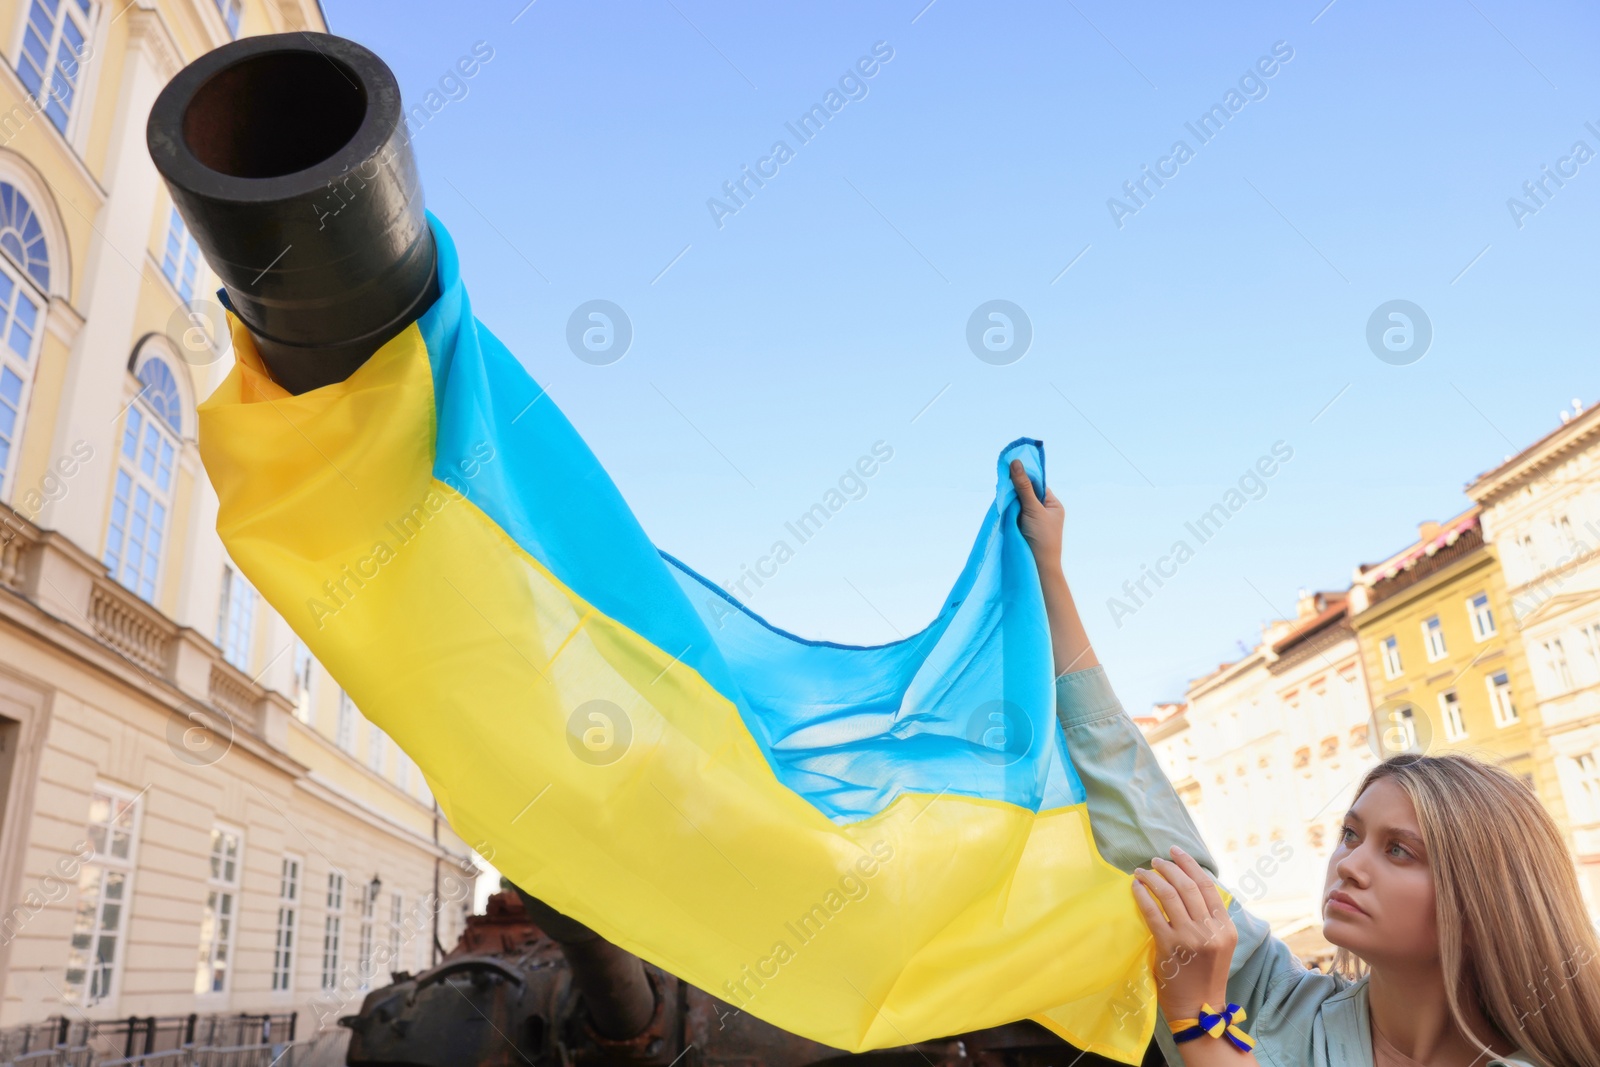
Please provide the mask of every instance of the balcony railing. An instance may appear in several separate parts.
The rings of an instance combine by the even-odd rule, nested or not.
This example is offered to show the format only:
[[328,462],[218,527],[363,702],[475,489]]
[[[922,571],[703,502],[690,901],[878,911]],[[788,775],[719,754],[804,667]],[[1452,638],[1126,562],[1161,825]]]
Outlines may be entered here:
[[237,728],[259,735],[266,720],[268,702],[277,700],[288,710],[287,699],[276,696],[225,660],[215,644],[186,629],[115,580],[94,559],[56,533],[42,530],[11,508],[0,503],[0,587],[29,600],[89,636],[140,673],[172,685],[190,699],[220,710]]

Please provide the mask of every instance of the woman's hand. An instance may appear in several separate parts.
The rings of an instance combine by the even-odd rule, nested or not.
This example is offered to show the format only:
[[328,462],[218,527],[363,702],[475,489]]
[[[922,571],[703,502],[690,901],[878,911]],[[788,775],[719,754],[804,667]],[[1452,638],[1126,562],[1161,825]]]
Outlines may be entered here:
[[1065,508],[1047,487],[1044,501],[1040,501],[1020,460],[1013,460],[1009,469],[1021,506],[1017,526],[1032,550],[1039,576],[1051,634],[1054,667],[1057,675],[1098,666],[1098,662],[1066,582],[1061,559]]
[[1197,1018],[1205,1003],[1220,1011],[1226,1006],[1229,969],[1238,935],[1212,878],[1183,850],[1175,846],[1171,850],[1172,860],[1153,858],[1153,870],[1136,869],[1132,893],[1155,938],[1158,1003],[1168,1019]]
[[1040,501],[1021,461],[1014,459],[1010,466],[1010,473],[1021,507],[1018,519],[1019,530],[1032,549],[1040,569],[1060,566],[1065,509],[1047,486],[1044,501]]

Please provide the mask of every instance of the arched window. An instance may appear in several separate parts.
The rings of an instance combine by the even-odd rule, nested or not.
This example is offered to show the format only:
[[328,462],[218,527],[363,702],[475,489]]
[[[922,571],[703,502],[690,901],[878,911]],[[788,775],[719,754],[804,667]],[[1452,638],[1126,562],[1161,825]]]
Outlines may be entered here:
[[158,583],[173,492],[182,421],[180,395],[170,366],[157,356],[146,357],[137,374],[142,387],[127,410],[123,435],[117,458],[111,518],[108,527],[104,561],[115,579],[148,601],[153,601]]
[[177,436],[182,436],[182,402],[177,383],[168,364],[158,358],[145,361],[137,376],[143,387],[140,395],[168,425]]
[[50,278],[50,261],[45,234],[36,213],[25,197],[10,183],[0,182],[0,319],[0,498],[9,497],[30,385],[37,360],[41,330],[40,316]]
[[23,195],[10,183],[0,182],[0,246],[12,260],[32,277],[41,290],[48,291],[50,282],[49,256],[44,231],[31,205]]

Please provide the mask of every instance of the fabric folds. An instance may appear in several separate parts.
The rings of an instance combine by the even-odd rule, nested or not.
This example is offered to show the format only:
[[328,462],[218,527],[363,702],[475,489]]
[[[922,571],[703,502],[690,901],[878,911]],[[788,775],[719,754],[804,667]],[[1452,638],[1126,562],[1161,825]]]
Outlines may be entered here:
[[473,317],[449,233],[430,215],[440,252],[440,300],[345,381],[293,397],[270,381],[243,326],[232,321],[237,366],[201,409],[201,455],[221,501],[217,527],[234,561],[310,647],[363,711],[418,763],[452,827],[518,885],[632,952],[774,1025],[849,1051],[896,1046],[1030,1017],[1085,1049],[1137,1064],[1155,1025],[1150,940],[1123,875],[1097,854],[1082,787],[1057,725],[1049,633],[1032,554],[1018,532],[1009,461],[1019,457],[1042,493],[1043,445],[1021,438],[998,456],[995,499],[942,609],[922,632],[873,648],[805,640],[770,625],[650,540],[579,435],[513,356]]

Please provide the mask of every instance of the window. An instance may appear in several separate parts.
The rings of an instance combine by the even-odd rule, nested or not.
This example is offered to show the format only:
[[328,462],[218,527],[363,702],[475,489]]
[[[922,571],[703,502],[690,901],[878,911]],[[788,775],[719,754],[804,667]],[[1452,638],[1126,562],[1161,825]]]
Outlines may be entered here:
[[1551,522],[1556,535],[1556,543],[1563,546],[1570,552],[1578,548],[1578,542],[1568,516],[1563,515]]
[[1387,757],[1406,752],[1420,751],[1414,710],[1410,704],[1390,707],[1386,714],[1387,721],[1379,734],[1383,757]]
[[1386,677],[1391,679],[1399,676],[1403,670],[1401,658],[1396,637],[1392,635],[1382,641],[1382,657]]
[[1436,615],[1428,618],[1422,624],[1422,629],[1427,657],[1430,663],[1445,657],[1447,651],[1440,618]]
[[412,763],[406,752],[396,749],[396,783],[402,791],[409,794],[411,789],[411,771]]
[[1521,542],[1523,552],[1526,560],[1533,571],[1537,572],[1543,569],[1543,557],[1538,545],[1530,532],[1524,535]]
[[0,345],[0,495],[9,492],[13,460],[17,452],[33,367],[38,363],[39,311],[44,299],[23,281],[24,274],[46,291],[49,283],[49,260],[43,229],[29,202],[14,186],[0,181],[0,249],[6,254],[0,265]]
[[181,431],[181,403],[171,371],[160,359],[149,359],[138,373],[142,388],[128,408],[122,442],[117,461],[112,509],[104,560],[114,578],[146,600],[153,600],[160,570],[165,526],[172,495],[177,436]]
[[162,271],[186,303],[193,299],[193,292],[200,256],[198,244],[187,228],[177,208],[172,207],[162,260]]
[[228,662],[243,671],[250,671],[256,593],[246,580],[230,565],[224,564],[219,610],[217,642]]
[[80,61],[84,58],[92,7],[91,0],[31,0],[16,69],[19,78],[60,132],[66,133],[79,96]]
[[1446,737],[1449,742],[1464,739],[1467,734],[1457,693],[1453,688],[1440,693],[1438,698]]
[[370,989],[373,970],[374,926],[376,895],[373,884],[369,883],[361,890],[361,918],[359,930],[358,965],[358,974],[362,991]]
[[379,775],[383,773],[386,742],[386,737],[376,725],[369,723],[367,727],[367,765],[369,770]]
[[292,989],[301,864],[299,858],[285,854],[281,862],[280,885],[271,986],[272,991],[286,991]]
[[1574,757],[1574,763],[1579,782],[1586,804],[1587,821],[1594,821],[1600,817],[1600,764],[1596,760],[1593,752]]
[[1507,672],[1501,671],[1490,675],[1486,679],[1491,708],[1497,726],[1504,727],[1516,723],[1519,719],[1518,713],[1513,703],[1511,689]]
[[1479,593],[1468,600],[1468,609],[1475,641],[1482,641],[1495,635],[1497,631],[1489,599],[1485,593]]
[[194,988],[196,994],[227,992],[237,916],[237,906],[241,869],[241,836],[237,831],[213,827],[210,848],[207,901],[202,915],[201,934]]
[[1561,638],[1555,638],[1543,643],[1546,661],[1546,670],[1555,690],[1559,692],[1573,688],[1573,680]]
[[402,945],[403,915],[403,898],[400,892],[391,892],[388,927],[388,957],[392,970],[400,970],[400,956]]
[[341,687],[336,725],[336,744],[347,752],[355,752],[355,708],[347,693]]
[[1580,634],[1584,638],[1584,642],[1587,661],[1588,675],[1591,681],[1600,680],[1600,623],[1595,623],[1580,629]]
[[292,665],[293,673],[291,692],[295,702],[295,715],[301,721],[309,725],[314,723],[314,709],[312,701],[313,658],[308,647],[304,642],[295,638]]
[[321,988],[325,990],[336,989],[339,979],[340,950],[341,944],[344,877],[340,872],[330,871],[328,875],[321,972]]
[[242,13],[242,0],[215,0],[216,5],[224,20],[232,37],[237,38],[239,34],[239,30]]
[[65,978],[64,1001],[84,1008],[101,1004],[114,996],[117,963],[125,932],[135,854],[137,822],[136,797],[125,796],[109,788],[96,788],[91,795],[87,833],[92,858],[80,870],[77,901]]

